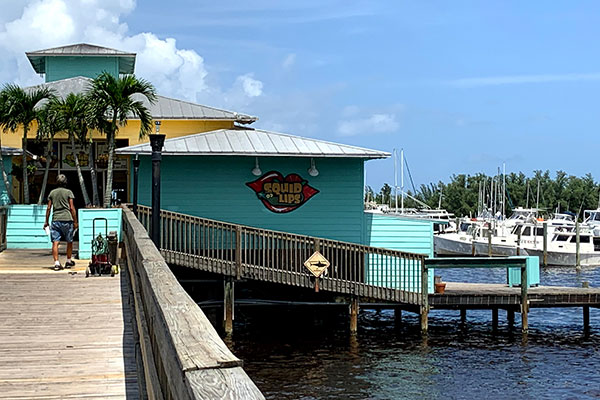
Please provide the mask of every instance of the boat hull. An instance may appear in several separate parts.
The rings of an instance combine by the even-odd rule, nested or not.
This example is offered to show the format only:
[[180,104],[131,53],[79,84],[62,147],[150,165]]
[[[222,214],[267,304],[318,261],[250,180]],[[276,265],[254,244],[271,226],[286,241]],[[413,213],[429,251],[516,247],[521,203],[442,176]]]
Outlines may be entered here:
[[444,255],[472,255],[472,250],[471,237],[466,235],[462,235],[455,233],[434,235],[434,252],[437,256]]
[[[550,266],[576,266],[576,254],[573,252],[567,252],[547,251],[547,264]],[[580,253],[580,264],[583,266],[600,266],[600,253]],[[528,251],[529,255],[536,256],[540,258],[540,265],[542,264],[543,256],[543,250],[537,249],[529,249]]]

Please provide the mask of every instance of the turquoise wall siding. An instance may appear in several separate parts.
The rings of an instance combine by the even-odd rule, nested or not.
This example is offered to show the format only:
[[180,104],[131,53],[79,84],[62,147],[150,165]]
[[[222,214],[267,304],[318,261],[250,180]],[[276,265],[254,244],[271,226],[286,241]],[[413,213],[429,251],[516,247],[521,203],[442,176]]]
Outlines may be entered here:
[[[9,197],[8,195],[2,178],[1,171],[0,172],[0,205],[6,205],[10,203]],[[8,180],[10,185],[12,184],[12,175],[10,175],[12,168],[12,156],[3,156],[3,160],[4,168],[8,176]]]
[[8,210],[7,233],[7,247],[10,249],[51,249],[51,244],[50,238],[43,229],[45,218],[46,206],[30,205],[11,205]]
[[[259,158],[260,166],[263,173],[273,170],[281,172],[284,176],[291,173],[297,173],[320,192],[295,211],[284,214],[276,214],[266,209],[254,192],[245,184],[258,178],[250,173],[255,163],[254,157],[220,157],[164,156],[162,161],[161,198],[161,208],[207,218],[276,230],[358,243],[362,243],[364,234],[363,201],[363,159],[315,159],[316,166],[320,173],[317,177],[308,176],[307,170],[310,165],[310,158],[277,157]],[[149,156],[141,157],[139,193],[139,204],[151,205],[151,170]]]
[[[364,213],[365,225],[365,245],[422,254],[433,257],[433,221],[414,219],[369,213]],[[373,284],[380,284],[392,281],[401,283],[400,288],[407,290],[415,290],[420,288],[420,265],[414,265],[410,263],[398,263],[388,259],[370,259],[367,274],[368,281]],[[429,269],[429,292],[432,293],[434,288],[434,269]],[[401,278],[393,281],[392,277]]]
[[46,74],[45,76],[46,82],[50,82],[73,77],[82,76],[90,78],[95,78],[101,73],[105,71],[117,76],[119,71],[119,59],[116,57],[71,57],[65,56],[63,57],[46,57]]
[[387,215],[364,213],[365,218],[366,238],[366,245],[423,254],[433,258],[433,222],[424,220],[404,218]]
[[[97,209],[78,209],[79,235],[79,259],[91,259],[91,242],[93,238],[93,218],[106,218],[108,223],[108,232],[115,231],[118,233],[118,240],[121,241],[122,227],[122,211],[120,208],[104,209],[101,208]],[[100,233],[106,238],[105,232],[106,233],[104,221],[97,221],[96,226],[96,236]]]

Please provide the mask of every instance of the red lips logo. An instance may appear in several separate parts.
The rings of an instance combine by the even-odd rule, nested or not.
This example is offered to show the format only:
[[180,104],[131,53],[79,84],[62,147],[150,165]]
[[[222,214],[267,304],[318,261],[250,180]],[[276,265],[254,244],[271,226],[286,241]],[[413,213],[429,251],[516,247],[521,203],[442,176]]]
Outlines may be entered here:
[[290,212],[298,208],[320,191],[308,185],[307,181],[297,174],[293,173],[284,177],[280,172],[274,171],[269,171],[255,181],[246,183],[247,186],[251,188],[262,202],[266,208],[275,213],[285,213]]

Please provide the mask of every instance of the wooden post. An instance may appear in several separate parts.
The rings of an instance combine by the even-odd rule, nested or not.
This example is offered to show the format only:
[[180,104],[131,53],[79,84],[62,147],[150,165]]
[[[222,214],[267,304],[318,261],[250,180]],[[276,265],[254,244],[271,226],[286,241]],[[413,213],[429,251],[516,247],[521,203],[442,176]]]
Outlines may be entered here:
[[428,302],[428,271],[423,258],[421,260],[421,269],[422,273],[421,290],[422,297],[421,300],[420,315],[420,319],[421,329],[422,333],[427,333],[428,329],[428,313],[429,309]]
[[528,312],[529,308],[528,295],[528,288],[527,265],[525,261],[524,264],[521,268],[521,307],[522,329],[522,333],[528,333]]
[[507,319],[508,325],[510,330],[512,330],[514,326],[515,314],[514,310],[512,309],[507,309]]
[[359,300],[358,296],[352,296],[350,302],[350,332],[353,334],[357,333],[358,325],[359,302]]
[[516,255],[518,256],[520,255],[521,241],[521,231],[519,228],[517,235],[517,244]]
[[488,229],[487,233],[488,239],[488,257],[492,257],[492,234],[491,229]]
[[475,256],[476,255],[475,242],[475,237],[472,237],[472,246],[471,253],[472,251],[472,256]]
[[467,310],[465,308],[461,308],[460,310],[460,314],[461,324],[466,324],[467,316]]
[[493,308],[492,311],[492,327],[494,331],[497,331],[498,327],[498,308]]
[[588,333],[590,328],[589,319],[589,306],[583,306],[583,324],[584,332]]
[[242,263],[241,248],[242,234],[242,230],[241,226],[237,225],[235,228],[235,242],[236,242],[235,246],[235,251],[236,273],[236,280],[239,280],[241,277]]
[[579,221],[576,221],[576,267],[580,267],[581,266],[580,259],[580,228]]
[[227,335],[230,335],[233,331],[234,307],[234,282],[231,276],[227,276],[224,280],[224,330]]
[[396,327],[399,327],[402,323],[402,309],[398,307],[394,308],[394,320]]
[[544,267],[547,267],[547,250],[548,244],[547,239],[548,229],[547,222],[544,222],[543,225],[543,262],[542,262]]

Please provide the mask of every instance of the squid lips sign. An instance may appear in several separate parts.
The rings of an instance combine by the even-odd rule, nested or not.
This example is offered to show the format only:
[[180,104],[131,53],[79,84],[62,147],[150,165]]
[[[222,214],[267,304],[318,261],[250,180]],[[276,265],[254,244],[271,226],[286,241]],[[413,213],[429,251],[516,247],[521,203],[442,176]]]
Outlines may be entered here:
[[269,171],[255,181],[246,183],[256,194],[266,208],[275,213],[285,213],[293,211],[300,207],[316,194],[320,191],[310,186],[307,181],[297,174],[293,173],[284,177],[280,172],[274,171]]

